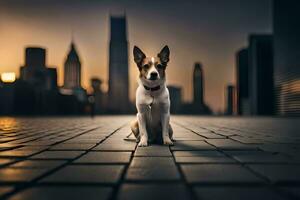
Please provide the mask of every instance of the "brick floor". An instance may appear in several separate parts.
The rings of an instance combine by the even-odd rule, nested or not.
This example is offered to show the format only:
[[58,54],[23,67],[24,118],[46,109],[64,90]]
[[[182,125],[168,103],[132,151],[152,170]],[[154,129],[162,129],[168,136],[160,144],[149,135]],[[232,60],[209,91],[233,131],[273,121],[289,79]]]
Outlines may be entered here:
[[154,144],[140,149],[134,141],[127,141],[123,140],[130,131],[129,123],[135,116],[104,116],[95,118],[79,117],[64,118],[62,117],[22,118],[0,117],[0,198],[12,200],[53,199],[177,199],[223,200],[227,199],[238,200],[243,199],[300,199],[300,120],[284,118],[235,118],[180,116],[171,116],[174,131],[175,145],[170,147]]

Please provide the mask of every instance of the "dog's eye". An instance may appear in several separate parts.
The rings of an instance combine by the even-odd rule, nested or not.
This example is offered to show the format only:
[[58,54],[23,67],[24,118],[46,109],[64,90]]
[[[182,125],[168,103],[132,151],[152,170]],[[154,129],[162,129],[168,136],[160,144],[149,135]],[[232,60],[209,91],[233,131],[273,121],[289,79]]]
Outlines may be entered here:
[[159,64],[157,64],[157,68],[162,69],[163,67],[163,65]]
[[150,67],[148,66],[150,65],[147,64],[143,65],[143,68],[147,68],[146,69]]

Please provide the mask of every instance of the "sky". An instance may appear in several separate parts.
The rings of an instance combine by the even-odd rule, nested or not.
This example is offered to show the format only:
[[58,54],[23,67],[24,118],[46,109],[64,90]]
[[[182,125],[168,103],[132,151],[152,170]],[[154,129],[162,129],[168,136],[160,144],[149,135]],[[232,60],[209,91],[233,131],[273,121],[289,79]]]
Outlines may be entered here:
[[89,87],[91,77],[98,77],[104,81],[103,90],[108,90],[108,72],[109,22],[109,16],[126,14],[128,27],[130,91],[130,97],[133,102],[137,85],[138,70],[133,61],[132,50],[134,44],[138,46],[149,56],[155,56],[164,45],[168,45],[171,53],[170,62],[167,68],[167,84],[181,87],[184,101],[192,101],[192,75],[195,62],[202,62],[205,80],[205,101],[215,112],[225,110],[224,94],[226,85],[235,83],[235,55],[238,50],[247,46],[248,34],[255,33],[272,33],[272,19],[271,0],[174,0],[81,0],[0,0],[0,73],[7,72],[16,72],[19,76],[19,69],[24,63],[24,49],[28,46],[39,46],[47,49],[47,66],[58,68],[58,84],[63,85],[63,65],[70,46],[72,34],[82,63],[82,81],[85,88]]

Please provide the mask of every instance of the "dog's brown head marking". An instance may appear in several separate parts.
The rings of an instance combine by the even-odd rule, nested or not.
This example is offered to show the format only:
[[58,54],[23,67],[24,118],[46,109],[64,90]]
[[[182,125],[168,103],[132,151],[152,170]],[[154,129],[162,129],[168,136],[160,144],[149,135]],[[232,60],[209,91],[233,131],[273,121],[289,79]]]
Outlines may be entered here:
[[152,80],[156,80],[161,79],[165,77],[165,70],[169,61],[170,51],[167,45],[163,47],[163,49],[157,55],[157,57],[146,57],[146,56],[141,49],[136,46],[135,45],[133,50],[134,60],[138,67],[140,72],[140,77],[144,77],[145,79]]

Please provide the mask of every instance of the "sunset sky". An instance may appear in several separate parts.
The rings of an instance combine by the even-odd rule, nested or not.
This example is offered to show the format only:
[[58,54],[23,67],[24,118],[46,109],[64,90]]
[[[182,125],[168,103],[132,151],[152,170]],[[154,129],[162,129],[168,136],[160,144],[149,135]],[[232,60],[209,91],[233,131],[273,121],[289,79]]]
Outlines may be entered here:
[[169,0],[164,1],[154,0],[150,1],[144,0],[39,0],[0,0],[0,73],[7,72],[15,72],[19,75],[19,67],[24,64],[24,47],[29,46],[40,46],[47,49],[47,66],[58,68],[59,86],[63,81],[63,64],[70,45],[72,29],[74,34],[74,38],[82,63],[82,71],[83,87],[88,88],[90,77],[100,77],[105,83],[103,88],[107,90],[108,72],[109,14],[118,15],[126,12],[128,27],[128,34],[130,62],[130,94],[132,101],[134,98],[138,71],[132,60],[132,49],[134,45],[139,46],[148,55],[156,55],[165,44],[169,45],[171,53],[171,59],[167,71],[168,83],[174,85],[183,87],[184,101],[190,101],[192,97],[192,74],[194,62],[202,62],[205,76],[205,102],[216,111],[224,109],[224,89],[227,84],[235,82],[235,53],[240,48],[246,46],[249,33],[272,33],[271,0],[213,0],[183,1]]

